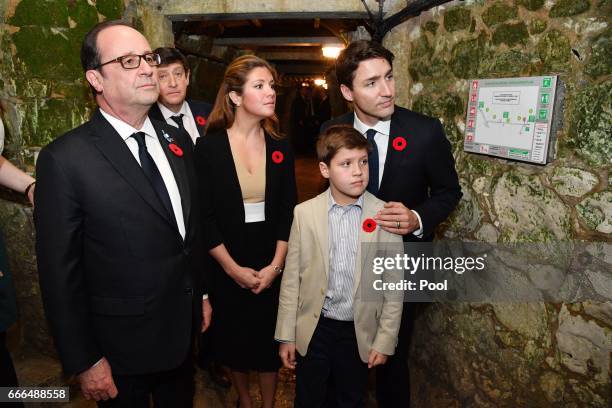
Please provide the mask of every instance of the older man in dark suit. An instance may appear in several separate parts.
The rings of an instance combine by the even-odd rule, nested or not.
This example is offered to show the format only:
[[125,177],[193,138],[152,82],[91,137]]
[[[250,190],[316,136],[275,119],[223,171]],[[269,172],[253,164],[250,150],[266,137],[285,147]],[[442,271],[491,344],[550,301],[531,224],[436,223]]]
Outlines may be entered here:
[[85,36],[81,52],[83,67],[98,106],[90,121],[57,139],[42,150],[38,160],[35,216],[39,275],[45,310],[65,371],[77,375],[84,395],[97,401],[102,406],[146,407],[151,397],[157,407],[192,406],[193,390],[190,350],[195,323],[205,329],[210,322],[211,310],[205,295],[198,252],[199,233],[191,142],[186,134],[167,124],[150,120],[147,116],[150,106],[158,99],[157,68],[160,60],[140,33],[121,21],[100,23]]
[[194,144],[197,138],[204,135],[207,119],[213,106],[205,102],[186,98],[191,72],[186,58],[178,49],[169,47],[161,47],[154,50],[161,58],[161,63],[158,69],[158,75],[160,91],[158,102],[152,106],[149,115],[152,119],[166,122],[171,125],[184,130],[188,133]]
[[[403,236],[405,242],[431,241],[436,227],[449,216],[462,196],[450,146],[439,120],[422,115],[395,105],[395,85],[392,66],[393,54],[377,42],[361,40],[351,43],[341,54],[336,63],[336,75],[344,98],[353,104],[354,111],[327,122],[323,125],[322,130],[334,124],[348,124],[353,126],[371,141],[372,149],[369,155],[369,191],[387,203],[376,219],[383,229]],[[413,308],[408,306],[404,310],[397,349],[386,365],[377,369],[377,398],[380,408],[409,407],[409,382],[407,360],[413,312]]]
[[[210,103],[186,98],[191,76],[191,72],[187,58],[177,48],[169,47],[159,47],[153,51],[160,56],[161,62],[158,68],[158,79],[160,90],[158,101],[152,105],[149,114],[149,118],[161,121],[185,131],[195,145],[197,138],[204,136],[208,117],[212,109]],[[223,369],[216,361],[211,339],[214,331],[214,324],[200,338],[197,360],[200,367],[207,370],[214,383],[224,388],[230,388],[231,382]],[[211,260],[206,253],[204,261],[206,265]]]

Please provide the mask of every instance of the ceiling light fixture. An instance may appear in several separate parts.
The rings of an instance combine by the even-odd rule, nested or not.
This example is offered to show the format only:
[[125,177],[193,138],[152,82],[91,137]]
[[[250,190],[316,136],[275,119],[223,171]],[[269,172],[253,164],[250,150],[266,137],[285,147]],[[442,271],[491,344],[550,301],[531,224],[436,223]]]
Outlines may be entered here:
[[339,54],[344,48],[344,46],[336,45],[327,45],[322,47],[323,56],[327,58],[331,58],[333,59],[337,58]]

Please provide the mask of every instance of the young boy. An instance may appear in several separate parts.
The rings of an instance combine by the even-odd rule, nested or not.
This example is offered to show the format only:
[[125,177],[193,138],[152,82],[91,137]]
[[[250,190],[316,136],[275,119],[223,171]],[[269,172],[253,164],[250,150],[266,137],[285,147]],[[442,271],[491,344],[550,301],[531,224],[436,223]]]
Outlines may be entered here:
[[[296,391],[295,408],[322,406],[326,398],[328,384],[333,381],[334,399],[338,407],[364,407],[368,369],[386,362],[387,356],[394,354],[402,311],[401,298],[393,300],[390,293],[372,291],[372,265],[362,261],[370,255],[384,251],[390,246],[401,247],[401,236],[377,228],[373,218],[384,206],[384,202],[365,191],[368,184],[368,155],[369,147],[367,139],[351,126],[342,125],[328,128],[316,142],[321,174],[329,180],[330,188],[318,196],[299,205],[295,208],[280,296],[275,337],[280,343],[280,355],[285,367],[296,369]],[[398,271],[382,274],[382,281],[402,279]]]

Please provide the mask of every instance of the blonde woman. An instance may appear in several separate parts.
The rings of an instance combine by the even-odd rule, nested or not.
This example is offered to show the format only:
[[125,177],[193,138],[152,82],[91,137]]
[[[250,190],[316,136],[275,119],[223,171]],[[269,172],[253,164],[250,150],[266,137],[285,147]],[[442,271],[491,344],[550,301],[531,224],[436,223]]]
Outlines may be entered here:
[[230,369],[232,381],[239,395],[238,407],[251,408],[252,404],[249,394],[248,371],[258,371],[264,408],[273,407],[278,371],[281,365],[274,333],[280,283],[279,276],[283,270],[296,195],[293,155],[287,140],[281,138],[275,113],[275,71],[266,61],[255,56],[247,55],[234,60],[227,68],[212,111],[209,117],[206,135],[198,139],[195,157],[199,181],[205,246],[212,257],[212,281],[211,302],[214,312],[213,334],[216,359]]

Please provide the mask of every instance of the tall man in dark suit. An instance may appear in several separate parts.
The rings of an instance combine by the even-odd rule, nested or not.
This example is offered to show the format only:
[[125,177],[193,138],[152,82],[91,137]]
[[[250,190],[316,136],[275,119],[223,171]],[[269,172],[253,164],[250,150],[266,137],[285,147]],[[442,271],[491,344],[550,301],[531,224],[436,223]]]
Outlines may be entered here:
[[55,140],[41,151],[37,165],[38,186],[36,192],[35,220],[37,233],[36,245],[41,288],[46,314],[65,372],[77,375],[85,398],[97,400],[100,406],[147,407],[151,395],[156,407],[191,407],[193,395],[192,369],[189,356],[194,327],[206,328],[210,321],[211,311],[200,276],[198,219],[191,142],[183,132],[147,117],[148,109],[158,99],[157,68],[160,60],[140,33],[121,21],[109,21],[96,25],[84,38],[81,53],[82,65],[98,106],[90,121]]
[[158,102],[151,107],[149,115],[152,119],[166,122],[171,125],[185,130],[191,138],[194,144],[197,138],[204,135],[205,125],[212,106],[207,103],[186,98],[191,72],[186,58],[178,49],[169,47],[160,47],[153,51],[161,56],[161,63],[158,69],[158,75],[160,91]]
[[[334,124],[351,124],[370,140],[373,148],[369,156],[370,181],[367,190],[388,203],[375,219],[383,229],[403,236],[405,242],[431,241],[436,226],[447,218],[456,206],[462,195],[450,146],[439,120],[422,115],[394,105],[395,87],[392,66],[393,54],[376,42],[362,40],[351,43],[339,56],[336,63],[336,73],[343,97],[353,105],[355,110],[323,124],[322,130]],[[409,382],[407,361],[412,320],[411,316],[413,308],[405,304],[396,352],[385,365],[377,368],[377,398],[380,408],[409,407]]]

